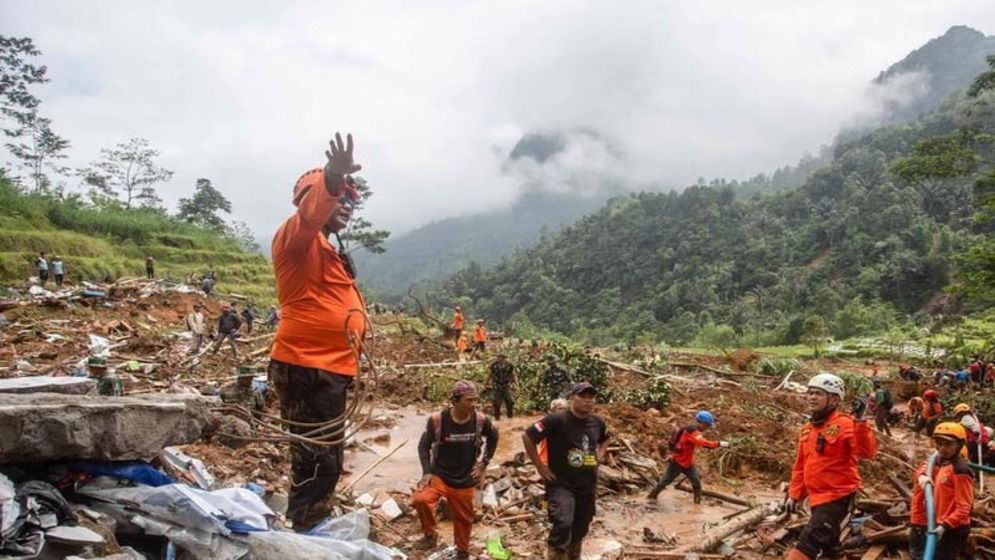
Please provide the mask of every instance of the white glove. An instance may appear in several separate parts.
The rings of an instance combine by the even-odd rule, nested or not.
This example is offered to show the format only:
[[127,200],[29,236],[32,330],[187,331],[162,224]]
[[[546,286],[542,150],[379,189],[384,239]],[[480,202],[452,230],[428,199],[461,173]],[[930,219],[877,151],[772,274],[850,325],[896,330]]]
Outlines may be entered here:
[[940,525],[935,528],[932,532],[932,533],[936,535],[936,540],[939,541],[942,539],[945,532],[945,530],[944,526]]
[[729,448],[730,446],[730,442],[726,441],[720,441],[719,443],[719,447],[722,448]]
[[931,481],[930,477],[929,477],[924,474],[925,475],[920,475],[917,480],[919,487],[925,490],[927,484],[931,483]]

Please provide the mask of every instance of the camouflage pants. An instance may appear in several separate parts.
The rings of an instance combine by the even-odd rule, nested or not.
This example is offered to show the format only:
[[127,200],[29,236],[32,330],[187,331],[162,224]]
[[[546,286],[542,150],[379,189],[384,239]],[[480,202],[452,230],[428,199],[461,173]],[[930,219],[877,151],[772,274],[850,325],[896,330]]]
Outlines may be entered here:
[[[352,377],[336,374],[313,368],[300,367],[272,360],[269,366],[269,379],[280,401],[281,415],[284,419],[305,423],[324,422],[338,417],[345,411],[347,391],[353,381]],[[293,522],[295,531],[305,531],[322,519],[329,515],[331,508],[330,498],[343,470],[343,446],[317,446],[293,443],[291,447],[291,459],[292,479],[288,497],[287,517]],[[290,426],[289,431],[296,433],[306,433],[314,428]]]

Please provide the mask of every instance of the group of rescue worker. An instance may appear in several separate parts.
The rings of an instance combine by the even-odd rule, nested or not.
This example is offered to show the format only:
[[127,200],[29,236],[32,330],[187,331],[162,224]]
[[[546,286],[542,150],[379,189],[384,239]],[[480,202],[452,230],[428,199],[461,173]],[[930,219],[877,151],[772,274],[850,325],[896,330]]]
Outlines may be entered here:
[[[304,173],[292,188],[293,214],[280,226],[271,245],[281,317],[270,355],[269,380],[279,399],[281,415],[296,433],[307,433],[314,425],[346,422],[346,396],[360,370],[368,324],[363,298],[356,284],[356,268],[339,238],[360,198],[349,176],[362,168],[353,158],[353,138],[336,133],[329,145],[324,166]],[[863,417],[867,405],[863,400],[844,412],[845,383],[839,376],[823,372],[809,380],[806,399],[811,419],[798,431],[797,454],[784,507],[792,512],[807,500],[811,515],[788,559],[840,558],[840,526],[861,486],[857,460],[874,458],[878,442]],[[596,510],[598,465],[604,461],[609,434],[605,422],[594,411],[597,388],[584,381],[569,386],[567,403],[554,403],[551,412],[527,428],[522,437],[523,448],[544,482],[549,517],[548,558],[579,560],[583,541]],[[475,384],[464,380],[453,384],[446,409],[430,415],[418,446],[423,475],[411,500],[424,532],[415,548],[429,550],[439,542],[434,507],[442,497],[451,505],[457,558],[469,558],[475,493],[497,448],[499,433],[494,421],[478,411],[479,397]],[[925,465],[910,475],[916,486],[911,513],[914,534],[912,556],[920,555],[926,534],[924,495],[931,491],[936,508],[937,559],[954,558],[966,543],[973,499],[972,471],[961,454],[969,439],[962,423],[940,421],[943,406],[927,390],[922,410],[923,426],[936,444],[938,455],[931,471]],[[331,497],[343,469],[343,445],[313,445],[302,441],[292,445],[288,516],[295,530],[305,531],[331,513]],[[695,448],[726,448],[728,442],[708,440],[701,434],[717,423],[710,411],[699,411],[692,421],[671,435],[671,464],[648,496],[652,500],[681,474],[691,480],[695,504],[701,501],[701,481],[694,462]],[[495,418],[500,418],[501,404],[511,417],[518,380],[502,355],[491,366],[490,384],[495,390]],[[457,305],[451,325],[461,357],[469,350],[462,309]],[[473,352],[485,352],[488,334],[481,318],[473,332]]]
[[477,319],[475,326],[472,333],[472,339],[473,345],[470,346],[465,330],[466,322],[460,305],[456,305],[452,319],[449,327],[454,336],[456,341],[455,346],[457,357],[460,361],[465,361],[470,353],[478,358],[486,351],[488,339],[488,332],[486,328],[484,319]]

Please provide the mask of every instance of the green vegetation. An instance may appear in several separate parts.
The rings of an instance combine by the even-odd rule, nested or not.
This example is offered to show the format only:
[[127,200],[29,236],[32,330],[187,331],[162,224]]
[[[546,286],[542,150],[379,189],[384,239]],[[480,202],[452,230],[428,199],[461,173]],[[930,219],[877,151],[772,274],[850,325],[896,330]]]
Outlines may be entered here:
[[[995,228],[995,212],[983,213],[995,200],[990,168],[990,134],[993,91],[982,85],[951,95],[938,110],[910,122],[877,128],[837,141],[831,159],[797,189],[759,192],[743,199],[730,185],[692,186],[679,193],[641,193],[613,199],[600,211],[543,240],[534,249],[518,252],[489,269],[471,265],[455,275],[431,296],[434,306],[462,300],[471,313],[505,325],[510,321],[559,332],[597,344],[641,340],[715,347],[795,345],[803,341],[817,354],[832,348],[830,341],[879,335],[898,354],[902,343],[923,330],[936,331],[964,311],[982,310],[995,299],[992,232]],[[938,176],[905,172],[910,157],[934,156],[951,145],[960,151],[945,159],[951,172]],[[930,138],[955,138],[930,152]],[[975,291],[956,290],[957,286],[976,287]],[[964,140],[965,130],[976,131]],[[915,168],[930,168],[928,161]]]

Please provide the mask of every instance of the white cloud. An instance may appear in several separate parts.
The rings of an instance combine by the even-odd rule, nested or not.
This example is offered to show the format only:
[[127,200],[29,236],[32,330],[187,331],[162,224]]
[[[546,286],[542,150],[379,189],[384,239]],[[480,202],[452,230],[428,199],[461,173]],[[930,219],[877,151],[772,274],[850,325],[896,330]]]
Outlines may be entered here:
[[643,183],[678,186],[700,177],[744,177],[788,163],[825,142],[859,109],[866,84],[881,70],[954,24],[968,24],[989,33],[995,28],[995,14],[986,0],[845,2],[650,2],[598,3],[561,0],[542,2],[290,2],[254,4],[242,2],[45,2],[7,0],[0,8],[6,34],[31,36],[42,51],[52,83],[41,90],[44,108],[59,132],[73,141],[73,164],[94,160],[100,148],[142,135],[163,152],[162,163],[177,173],[162,195],[169,203],[191,192],[196,177],[209,177],[233,202],[237,215],[266,237],[290,211],[289,192],[294,179],[308,167],[320,165],[325,142],[334,130],[351,130],[357,138],[357,156],[377,194],[368,209],[375,223],[404,230],[427,221],[507,203],[515,194],[517,180],[499,173],[505,156],[523,131],[553,128],[591,127],[618,142],[627,159],[616,172]]

